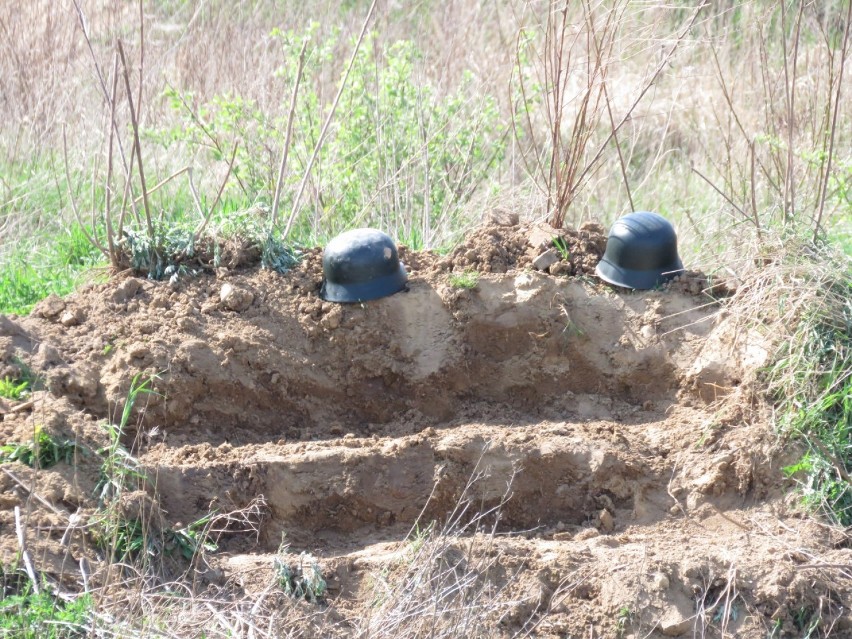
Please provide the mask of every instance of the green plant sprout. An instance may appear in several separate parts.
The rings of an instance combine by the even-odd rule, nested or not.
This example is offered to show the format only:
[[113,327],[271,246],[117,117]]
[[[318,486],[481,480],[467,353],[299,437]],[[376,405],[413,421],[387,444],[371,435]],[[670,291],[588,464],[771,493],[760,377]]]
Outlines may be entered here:
[[289,596],[296,599],[305,599],[313,603],[317,603],[323,599],[327,591],[327,584],[321,573],[321,569],[313,555],[303,552],[299,555],[298,564],[291,568],[284,558],[289,545],[286,541],[286,533],[284,533],[276,555],[273,561],[273,566],[279,587]]
[[7,444],[0,447],[0,462],[18,462],[33,468],[49,468],[61,462],[68,463],[72,462],[77,451],[77,444],[69,439],[58,440],[45,431],[41,426],[35,426],[33,440],[25,443]]
[[567,242],[564,238],[560,237],[555,237],[552,242],[554,247],[555,247],[561,256],[564,261],[570,261],[570,251]]
[[18,400],[26,396],[29,388],[29,381],[25,380],[14,380],[7,376],[4,379],[0,380],[0,396],[7,399]]
[[467,270],[461,273],[454,273],[449,275],[449,283],[453,288],[464,289],[472,289],[477,286],[479,278],[479,273],[471,270]]
[[630,622],[633,614],[629,606],[624,605],[618,611],[616,619],[616,636],[620,639],[624,636],[627,626]]

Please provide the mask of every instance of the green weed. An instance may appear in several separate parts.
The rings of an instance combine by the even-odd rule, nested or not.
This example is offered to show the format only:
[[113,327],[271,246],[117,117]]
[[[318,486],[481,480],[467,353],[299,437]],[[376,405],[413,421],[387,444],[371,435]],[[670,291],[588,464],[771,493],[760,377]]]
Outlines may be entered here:
[[123,437],[134,407],[140,395],[153,393],[152,384],[156,376],[150,376],[143,378],[142,374],[136,374],[131,382],[118,425],[109,420],[104,426],[109,438],[108,445],[96,451],[103,459],[94,491],[99,501],[101,516],[93,522],[92,533],[96,545],[109,553],[114,561],[142,558],[146,560],[155,551],[153,538],[149,538],[145,523],[137,517],[128,517],[120,510],[119,499],[127,491],[145,489],[149,480],[143,468],[122,442]]
[[32,441],[18,444],[8,444],[0,446],[0,462],[18,462],[33,468],[49,468],[61,462],[68,464],[73,461],[78,449],[76,443],[67,439],[57,439],[45,432],[41,426],[36,426]]
[[[852,448],[849,443],[852,438],[852,260],[843,256],[820,255],[822,268],[811,265],[806,277],[796,281],[797,295],[806,299],[793,325],[792,334],[785,340],[768,371],[768,379],[780,411],[780,425],[783,431],[804,441],[809,449],[798,462],[785,468],[786,475],[799,479],[804,500],[809,507],[821,510],[843,525],[852,525]],[[778,301],[793,308],[794,299]]]
[[90,635],[90,620],[93,604],[90,595],[83,595],[69,602],[56,598],[45,590],[37,594],[28,588],[24,593],[12,595],[0,601],[0,636],[22,639],[82,639]]
[[479,278],[479,273],[475,271],[465,271],[461,273],[454,273],[449,275],[449,283],[453,288],[466,289],[472,289],[477,286]]
[[285,594],[296,599],[305,599],[310,602],[315,603],[323,600],[327,591],[327,584],[321,573],[321,569],[313,556],[304,552],[299,555],[298,563],[291,568],[281,557],[274,558],[274,567],[278,582]]
[[135,482],[137,486],[144,486],[147,482],[147,476],[134,456],[127,450],[122,441],[134,407],[140,396],[155,393],[152,387],[154,380],[159,379],[155,374],[144,377],[141,373],[137,373],[131,382],[127,397],[124,403],[119,423],[107,422],[104,426],[109,438],[109,445],[98,450],[98,454],[104,457],[95,491],[102,505],[115,501],[127,488],[130,482]]
[[165,533],[167,544],[166,550],[170,551],[174,547],[186,560],[190,560],[201,551],[215,552],[219,546],[208,537],[208,529],[214,515],[211,513],[178,530],[168,529]]
[[313,603],[322,601],[327,591],[327,584],[321,573],[321,569],[313,555],[303,552],[299,556],[298,563],[292,567],[284,560],[284,554],[288,548],[286,537],[282,534],[282,540],[276,556],[273,561],[273,566],[279,586],[287,595],[296,599],[305,599]]
[[802,606],[794,611],[792,615],[794,625],[798,631],[802,633],[802,639],[808,639],[816,635],[820,626],[822,621],[821,616],[818,611],[808,606]]
[[30,384],[28,380],[13,380],[7,376],[7,377],[0,381],[0,397],[8,399],[17,400],[21,399],[27,395]]
[[126,518],[114,513],[107,512],[94,528],[94,539],[97,546],[108,552],[114,561],[133,561],[177,553],[185,559],[190,560],[202,551],[215,552],[219,546],[207,537],[207,527],[213,516],[209,514],[180,529],[166,528],[159,530],[153,529],[148,521],[138,518]]
[[568,247],[567,241],[563,238],[559,237],[555,237],[552,242],[554,247],[555,247],[564,261],[570,261],[570,251]]
[[142,520],[138,518],[125,518],[117,516],[112,516],[108,513],[106,517],[93,527],[93,535],[95,543],[99,548],[108,552],[112,560],[120,562],[139,559],[144,550],[153,551],[146,527]]
[[109,444],[97,452],[104,457],[95,491],[102,509],[101,516],[93,526],[95,543],[117,561],[136,560],[177,552],[188,561],[201,551],[215,551],[218,545],[208,538],[208,528],[215,514],[209,514],[180,529],[165,528],[153,530],[147,517],[127,517],[119,507],[119,498],[128,491],[146,489],[150,483],[147,474],[138,461],[122,442],[128,424],[134,408],[141,396],[154,394],[153,383],[160,378],[155,375],[144,376],[140,373],[133,377],[118,425],[110,422],[105,427],[109,437]]
[[196,238],[193,230],[186,225],[171,220],[168,222],[158,223],[153,226],[154,234],[152,235],[146,231],[129,228],[124,229],[125,248],[131,268],[136,272],[145,274],[151,279],[158,280],[176,278],[192,271],[183,263],[196,256]]

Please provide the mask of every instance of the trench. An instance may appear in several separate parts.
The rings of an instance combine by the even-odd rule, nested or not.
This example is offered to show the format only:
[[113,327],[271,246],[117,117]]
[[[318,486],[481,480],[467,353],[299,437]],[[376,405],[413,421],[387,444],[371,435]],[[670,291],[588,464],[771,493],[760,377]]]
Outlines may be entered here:
[[604,294],[588,284],[526,274],[483,279],[475,290],[448,304],[443,294],[424,282],[413,285],[411,291],[370,304],[335,307],[333,323],[320,316],[315,333],[306,340],[297,316],[264,308],[262,318],[237,318],[229,333],[183,343],[168,378],[169,395],[148,410],[169,429],[169,436],[141,459],[156,475],[161,504],[173,519],[189,522],[214,508],[238,508],[262,494],[270,508],[262,537],[273,551],[283,531],[292,537],[409,527],[416,521],[445,519],[462,499],[481,511],[500,505],[500,526],[507,530],[588,523],[604,507],[637,515],[667,472],[665,453],[644,444],[648,429],[664,430],[667,413],[695,382],[695,366],[711,328],[712,310],[696,310],[696,299],[678,294]]

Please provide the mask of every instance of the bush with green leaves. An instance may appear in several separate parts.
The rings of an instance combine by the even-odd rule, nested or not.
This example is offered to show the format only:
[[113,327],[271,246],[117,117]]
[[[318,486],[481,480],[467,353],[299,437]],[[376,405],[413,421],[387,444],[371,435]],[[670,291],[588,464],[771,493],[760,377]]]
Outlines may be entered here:
[[[412,247],[435,246],[446,241],[448,233],[458,232],[466,203],[487,184],[505,156],[507,132],[494,97],[483,92],[470,72],[452,92],[444,93],[418,76],[421,54],[412,42],[404,40],[380,47],[374,34],[368,34],[358,53],[329,132],[311,170],[309,192],[295,225],[296,239],[314,243],[352,226],[377,226],[386,228]],[[190,93],[169,89],[165,94],[180,120],[171,127],[148,131],[146,135],[170,149],[177,144],[207,150],[213,160],[227,161],[233,145],[238,144],[233,169],[235,180],[229,188],[241,188],[246,201],[269,200],[274,191],[279,159],[286,135],[287,114],[264,111],[256,102],[228,93],[201,103]],[[322,89],[339,44],[337,32],[321,38],[316,24],[301,32],[272,32],[281,44],[283,62],[276,75],[287,87],[293,87],[302,45],[306,45],[302,77],[294,114],[294,132],[281,195],[282,211],[290,211],[328,110]]]

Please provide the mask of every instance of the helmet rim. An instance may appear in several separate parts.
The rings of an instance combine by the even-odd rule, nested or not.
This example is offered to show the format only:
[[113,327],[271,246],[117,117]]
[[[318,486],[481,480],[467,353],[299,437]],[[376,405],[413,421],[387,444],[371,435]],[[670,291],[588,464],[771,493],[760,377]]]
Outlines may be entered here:
[[408,278],[404,266],[400,263],[397,271],[365,282],[341,284],[324,279],[320,292],[320,297],[326,301],[342,303],[357,303],[375,300],[392,295],[404,289]]

